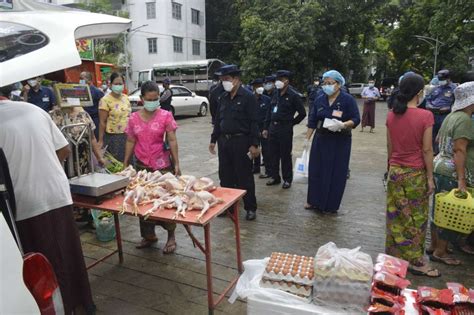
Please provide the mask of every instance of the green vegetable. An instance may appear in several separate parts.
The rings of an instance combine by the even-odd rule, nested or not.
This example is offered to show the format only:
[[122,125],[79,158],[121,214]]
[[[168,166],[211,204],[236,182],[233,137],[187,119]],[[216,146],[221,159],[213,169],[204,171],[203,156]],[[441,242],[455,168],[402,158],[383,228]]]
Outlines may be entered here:
[[105,166],[109,172],[113,173],[117,173],[123,170],[123,163],[117,160],[113,155],[108,152],[107,152],[104,154]]

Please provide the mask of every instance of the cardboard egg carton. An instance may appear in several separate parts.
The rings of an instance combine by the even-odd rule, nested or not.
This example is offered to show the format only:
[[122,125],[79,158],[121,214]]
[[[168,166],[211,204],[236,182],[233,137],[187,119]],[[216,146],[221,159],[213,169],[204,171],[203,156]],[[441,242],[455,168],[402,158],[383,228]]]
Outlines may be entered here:
[[262,278],[261,287],[265,288],[269,288],[281,290],[301,297],[309,299],[312,295],[312,289],[313,289],[312,285],[305,285],[299,284],[292,282],[283,281],[283,280],[279,281]]
[[278,281],[283,281],[296,284],[313,286],[314,280],[314,258],[277,252],[273,252],[266,267],[262,278],[267,280]]

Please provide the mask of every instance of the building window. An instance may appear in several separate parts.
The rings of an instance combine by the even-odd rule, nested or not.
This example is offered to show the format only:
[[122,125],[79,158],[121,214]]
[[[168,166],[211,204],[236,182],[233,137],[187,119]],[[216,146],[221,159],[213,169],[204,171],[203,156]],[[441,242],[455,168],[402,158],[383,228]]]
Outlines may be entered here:
[[182,18],[181,11],[182,5],[178,3],[174,2],[172,2],[172,16],[174,19],[181,20]]
[[183,52],[183,38],[179,37],[174,37],[173,35],[173,44],[174,52],[181,53]]
[[195,9],[191,9],[192,17],[192,23],[194,24],[201,25],[200,16],[200,11]]
[[150,2],[146,3],[146,9],[147,19],[155,19],[156,17],[156,6],[155,2]]
[[200,41],[198,40],[192,40],[192,54],[195,55],[199,56],[200,54]]
[[156,54],[157,52],[157,38],[148,38],[148,50],[149,54]]

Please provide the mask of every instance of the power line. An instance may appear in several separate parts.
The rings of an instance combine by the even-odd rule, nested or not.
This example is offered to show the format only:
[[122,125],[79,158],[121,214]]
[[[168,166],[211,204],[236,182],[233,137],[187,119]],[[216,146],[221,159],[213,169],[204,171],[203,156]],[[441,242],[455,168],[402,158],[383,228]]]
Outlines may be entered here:
[[[199,39],[202,41],[206,43],[215,44],[235,44],[242,43],[239,41],[217,41],[207,40]],[[170,37],[174,37],[173,35],[155,32],[144,31],[142,30],[138,30],[135,32],[140,33],[141,33],[153,35],[158,35]],[[182,36],[177,36],[180,37],[190,39],[197,39],[193,37]]]

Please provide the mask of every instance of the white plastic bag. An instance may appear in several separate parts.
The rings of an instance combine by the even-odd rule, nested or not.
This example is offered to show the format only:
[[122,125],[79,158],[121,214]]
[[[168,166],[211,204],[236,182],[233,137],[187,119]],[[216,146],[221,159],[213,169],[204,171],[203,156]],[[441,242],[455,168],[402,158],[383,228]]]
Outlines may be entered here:
[[315,258],[315,281],[313,293],[313,301],[320,305],[327,305],[333,307],[340,307],[352,309],[362,312],[369,302],[371,283],[373,272],[373,263],[370,255],[360,251],[360,247],[352,249],[338,248],[332,241],[319,248]]
[[333,315],[348,314],[342,313],[337,309],[329,307],[324,307],[312,304],[308,300],[286,292],[277,289],[265,288],[261,288],[260,283],[266,266],[270,258],[266,258],[261,260],[248,260],[243,262],[245,271],[240,277],[232,294],[229,299],[230,304],[234,303],[237,298],[243,299],[247,299],[247,315],[286,315],[290,314]]
[[308,181],[308,170],[309,158],[309,154],[307,149],[305,149],[300,157],[296,159],[295,164],[293,178],[293,182],[300,183],[307,183]]

